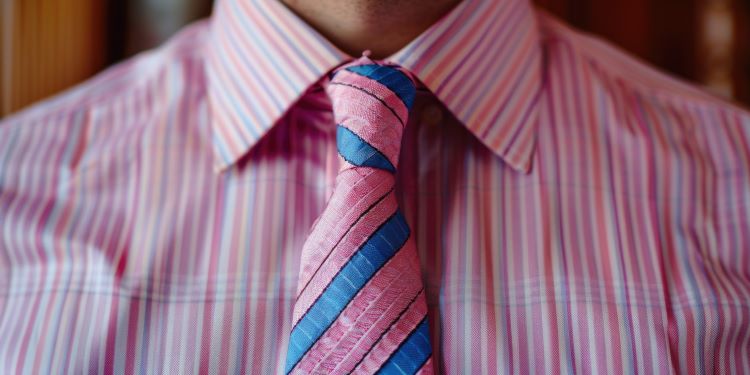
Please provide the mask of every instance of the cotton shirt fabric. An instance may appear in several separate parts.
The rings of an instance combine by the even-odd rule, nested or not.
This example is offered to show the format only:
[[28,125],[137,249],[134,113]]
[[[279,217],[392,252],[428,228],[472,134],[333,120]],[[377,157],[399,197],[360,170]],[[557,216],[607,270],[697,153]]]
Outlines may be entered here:
[[[750,373],[750,115],[744,110],[665,75],[593,37],[576,32],[523,0],[466,0],[385,62],[401,65],[421,81],[403,140],[395,191],[416,242],[422,266],[436,371],[443,374],[544,373]],[[211,18],[188,27],[163,46],[114,67],[76,88],[0,122],[0,373],[276,373],[283,372],[303,241],[331,195],[339,165],[330,102],[321,87],[331,69],[352,60],[277,1],[218,0]]]

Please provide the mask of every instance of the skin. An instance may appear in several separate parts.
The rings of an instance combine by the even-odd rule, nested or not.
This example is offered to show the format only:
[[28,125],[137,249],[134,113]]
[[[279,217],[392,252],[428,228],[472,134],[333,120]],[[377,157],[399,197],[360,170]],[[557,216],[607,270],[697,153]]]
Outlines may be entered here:
[[352,56],[360,56],[364,50],[370,50],[372,58],[379,59],[386,58],[402,48],[428,28],[460,2],[460,0],[281,0],[285,5],[343,51]]

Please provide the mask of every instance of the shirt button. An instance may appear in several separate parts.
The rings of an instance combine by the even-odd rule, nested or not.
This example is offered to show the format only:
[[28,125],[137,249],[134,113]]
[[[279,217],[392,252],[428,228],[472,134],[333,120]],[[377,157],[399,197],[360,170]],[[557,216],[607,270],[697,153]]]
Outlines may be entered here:
[[426,106],[421,115],[422,124],[423,123],[429,126],[435,126],[441,123],[443,119],[443,110],[436,104]]

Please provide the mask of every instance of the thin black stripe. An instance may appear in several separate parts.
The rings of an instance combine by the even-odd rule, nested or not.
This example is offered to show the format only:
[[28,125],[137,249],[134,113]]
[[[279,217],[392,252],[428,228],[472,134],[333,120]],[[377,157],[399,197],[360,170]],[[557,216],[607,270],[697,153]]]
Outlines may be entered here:
[[[357,250],[337,272],[323,290],[310,305],[301,316],[297,323],[292,328],[292,332],[296,327],[304,318],[309,311],[326,291],[344,268],[349,264],[356,253],[361,249],[361,245]],[[364,242],[363,244],[369,242],[373,235],[379,231],[386,223],[398,214],[398,208],[396,211],[380,224]],[[373,273],[372,277],[365,282],[364,286],[359,290],[355,296],[363,289],[382,267],[390,261],[403,247],[403,246],[396,251],[395,251],[391,257],[387,260],[377,269]],[[411,235],[411,233],[409,233],[404,244],[406,243]],[[342,311],[347,308],[346,307],[352,301],[350,300]]]
[[[394,74],[403,76],[414,91],[416,85],[406,72],[399,68],[399,66],[395,64],[363,64],[361,65],[356,65],[345,68],[345,70],[351,73],[370,79],[379,83],[395,93],[406,107],[410,109],[411,105],[407,104],[407,100],[392,87],[380,79],[386,78],[390,75]],[[378,78],[371,76],[366,73],[355,70],[356,68],[366,66],[376,66],[376,68],[369,72],[370,74],[382,68],[386,68],[390,71],[386,75],[378,77]],[[415,97],[412,97],[412,104],[413,102]]]
[[[394,252],[392,256],[373,272],[372,276],[366,281],[362,288],[357,291],[353,298],[352,297],[331,322],[323,331],[321,334],[300,357],[292,366],[290,370],[287,374],[289,374],[306,355],[310,350],[320,339],[325,334],[332,324],[336,322],[341,313],[347,309],[347,308],[358,295],[368,286],[370,281],[378,274],[380,270],[384,267],[400,252],[411,237],[411,233],[409,233],[404,242],[398,250]],[[326,287],[317,297],[313,303],[308,308],[292,329],[293,332],[296,327],[304,318],[309,311],[330,286],[332,283],[331,281]],[[386,223],[398,213],[398,210],[392,215],[372,233],[374,234]],[[332,280],[335,279],[344,267],[342,267],[337,273]],[[365,242],[369,241],[372,235],[365,241]],[[351,257],[347,262],[347,264],[351,261]]]
[[336,125],[347,130],[361,141],[370,147],[378,153],[382,158],[388,162],[393,169],[393,171],[387,170],[381,168],[369,166],[361,165],[357,164],[350,160],[339,150],[337,144],[337,151],[340,156],[346,161],[350,164],[358,167],[362,167],[376,169],[384,170],[390,173],[394,174],[396,171],[396,167],[390,159],[380,150],[371,144],[354,131],[345,126],[341,124]]
[[392,108],[382,99],[373,93],[369,91],[364,88],[352,84],[337,82],[331,82],[330,85],[338,85],[350,87],[361,91],[371,96],[379,101],[387,108],[391,111],[401,124],[403,129],[405,127],[405,123],[398,115],[393,108]]
[[[417,330],[422,323],[426,321],[427,317],[426,314],[421,321],[417,324],[409,334],[390,355],[381,365],[381,367],[376,370],[376,372],[380,370],[382,366],[389,362],[392,357],[399,351],[406,342],[408,342],[412,335],[414,335]],[[427,357],[429,358],[432,355],[430,354],[431,355]],[[419,368],[421,368],[422,364]]]
[[350,227],[346,231],[339,239],[335,245],[329,250],[325,258],[320,262],[318,266],[305,285],[298,294],[295,299],[295,304],[303,293],[309,285],[311,281],[320,269],[325,262],[330,256],[335,248],[340,244],[343,239],[351,230],[354,226],[360,222],[362,218],[387,197],[390,193],[394,191],[394,188],[391,188],[388,192],[371,205],[364,211],[360,215]]
[[424,287],[422,287],[402,311],[398,315],[391,323],[380,335],[377,339],[373,341],[372,345],[367,349],[367,353],[364,354],[356,364],[352,367],[352,371],[354,371],[369,353],[371,349],[381,341],[385,334],[389,332],[393,327],[401,318],[417,299],[424,289]]

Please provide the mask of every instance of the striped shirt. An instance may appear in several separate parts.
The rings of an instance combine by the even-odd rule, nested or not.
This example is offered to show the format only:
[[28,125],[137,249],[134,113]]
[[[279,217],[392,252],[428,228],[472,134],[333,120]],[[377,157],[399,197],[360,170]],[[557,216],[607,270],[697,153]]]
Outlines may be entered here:
[[[395,194],[417,244],[425,284],[435,369],[442,374],[545,373],[750,373],[750,115],[743,110],[654,70],[603,42],[573,30],[523,0],[466,0],[387,61],[401,65],[421,81],[403,141]],[[0,122],[0,373],[280,373],[284,368],[302,244],[332,192],[339,165],[330,103],[321,86],[331,68],[352,60],[276,1],[218,0],[213,16],[187,28],[163,46],[116,66],[76,88]]]

